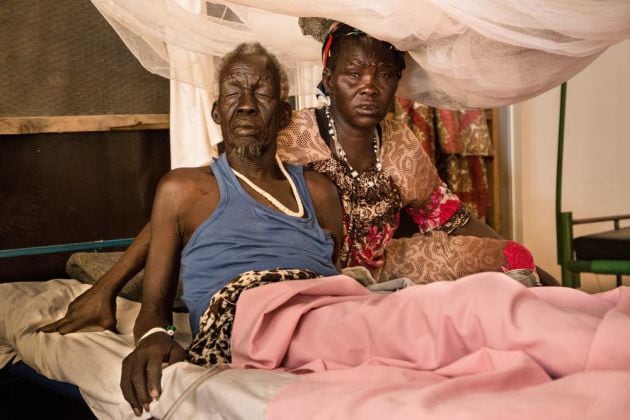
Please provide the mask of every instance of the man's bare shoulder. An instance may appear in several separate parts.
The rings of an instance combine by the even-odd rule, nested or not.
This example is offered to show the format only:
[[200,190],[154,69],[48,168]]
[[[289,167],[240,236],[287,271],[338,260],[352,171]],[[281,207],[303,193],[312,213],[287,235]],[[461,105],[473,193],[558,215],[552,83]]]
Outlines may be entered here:
[[201,196],[218,194],[219,188],[215,177],[212,171],[207,165],[203,167],[187,168],[178,168],[170,171],[163,176],[158,187],[158,194],[168,195],[177,201],[183,201],[194,200]]

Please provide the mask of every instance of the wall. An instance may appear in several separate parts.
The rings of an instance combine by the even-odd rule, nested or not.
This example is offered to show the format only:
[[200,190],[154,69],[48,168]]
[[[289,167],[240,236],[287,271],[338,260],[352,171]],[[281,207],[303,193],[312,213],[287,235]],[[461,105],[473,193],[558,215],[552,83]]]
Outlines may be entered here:
[[[88,0],[65,0],[30,2],[4,0],[0,9],[0,113],[1,127],[20,127],[16,130],[0,131],[0,249],[7,249],[133,237],[149,219],[156,184],[169,167],[169,132],[165,129],[156,130],[131,124],[135,130],[96,131],[78,123],[74,116],[86,114],[106,119],[112,114],[136,115],[169,113],[169,81],[146,71],[132,55],[111,27]],[[45,279],[64,276],[66,253],[0,259],[0,282]],[[30,116],[66,116],[85,132],[40,132],[40,125],[9,123]]]
[[[564,166],[563,199],[562,210],[572,210],[575,218],[592,217],[630,213],[630,134],[628,128],[630,117],[630,39],[610,48],[581,73],[569,80],[568,87]],[[512,130],[514,137],[514,173],[516,181],[514,185],[514,228],[515,238],[522,241],[531,249],[540,265],[559,278],[560,272],[556,260],[555,221],[555,179],[560,88],[556,88],[536,98],[515,106]],[[583,288],[592,291],[613,287],[614,276],[583,274],[582,278]],[[612,228],[612,224],[577,226],[575,236]]]
[[0,116],[161,113],[169,113],[169,81],[146,71],[124,45],[113,29],[96,9],[89,0],[64,0],[29,2],[18,0],[2,0],[0,8],[0,67],[2,75],[0,79]]

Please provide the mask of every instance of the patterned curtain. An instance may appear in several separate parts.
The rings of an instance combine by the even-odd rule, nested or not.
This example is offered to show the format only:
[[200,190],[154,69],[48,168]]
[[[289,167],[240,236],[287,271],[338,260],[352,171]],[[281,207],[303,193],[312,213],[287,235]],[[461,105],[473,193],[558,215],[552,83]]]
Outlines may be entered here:
[[486,215],[489,203],[488,170],[492,157],[492,144],[484,110],[468,110],[462,111],[433,108],[399,97],[395,103],[394,118],[406,123],[421,141],[424,148],[436,165],[441,176],[451,190],[456,194],[475,216],[483,220]]

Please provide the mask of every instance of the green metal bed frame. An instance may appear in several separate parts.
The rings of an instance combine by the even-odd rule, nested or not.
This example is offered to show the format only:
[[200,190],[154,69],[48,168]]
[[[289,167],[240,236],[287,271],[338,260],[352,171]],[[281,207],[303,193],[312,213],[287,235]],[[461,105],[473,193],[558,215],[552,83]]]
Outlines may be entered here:
[[586,272],[591,273],[616,275],[617,286],[622,285],[622,275],[630,275],[630,260],[577,260],[573,247],[573,226],[580,224],[600,223],[608,221],[613,222],[614,231],[620,228],[620,221],[630,219],[630,214],[581,219],[573,219],[572,212],[562,212],[562,178],[564,143],[566,108],[567,82],[561,85],[560,113],[559,122],[556,185],[556,200],[555,207],[556,213],[557,257],[558,263],[561,267],[562,285],[575,288],[580,286],[580,273]]

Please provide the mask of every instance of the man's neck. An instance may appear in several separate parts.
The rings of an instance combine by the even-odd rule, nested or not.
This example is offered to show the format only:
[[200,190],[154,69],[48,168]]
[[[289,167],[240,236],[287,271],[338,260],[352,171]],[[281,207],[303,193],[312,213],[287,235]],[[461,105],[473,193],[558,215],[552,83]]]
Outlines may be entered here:
[[225,154],[229,165],[243,187],[255,200],[269,207],[275,208],[286,214],[296,217],[303,217],[304,213],[303,205],[295,184],[286,171],[282,163],[276,161],[275,146],[266,151],[261,156],[251,157],[245,157],[228,149]]
[[262,154],[262,155],[254,157],[246,157],[227,148],[225,153],[230,167],[244,175],[250,179],[254,180],[269,179],[277,179],[280,175],[275,163],[276,147],[271,147]]

